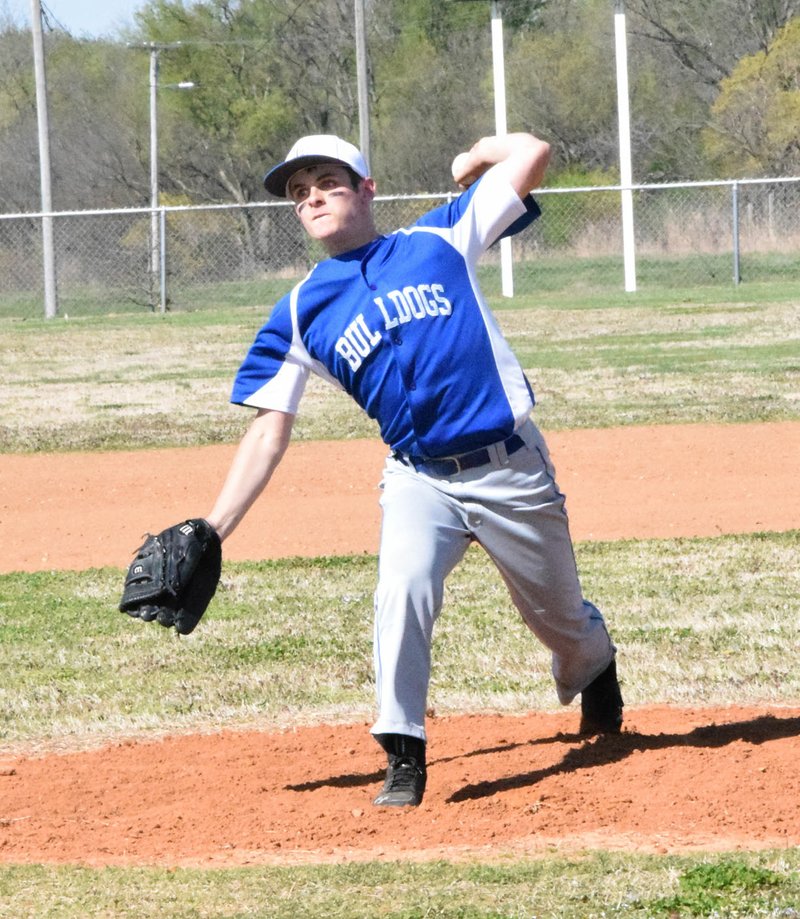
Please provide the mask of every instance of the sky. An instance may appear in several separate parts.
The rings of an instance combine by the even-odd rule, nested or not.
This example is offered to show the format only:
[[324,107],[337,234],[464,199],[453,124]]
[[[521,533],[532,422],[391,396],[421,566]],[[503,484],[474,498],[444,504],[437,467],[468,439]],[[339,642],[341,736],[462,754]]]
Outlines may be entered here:
[[[133,12],[145,5],[145,0],[41,0],[43,11],[49,11],[58,23],[70,32],[73,36],[95,38],[116,35],[120,28],[133,25]],[[31,8],[31,0],[0,0],[0,13],[5,8],[10,14],[13,21],[24,26],[30,24]]]

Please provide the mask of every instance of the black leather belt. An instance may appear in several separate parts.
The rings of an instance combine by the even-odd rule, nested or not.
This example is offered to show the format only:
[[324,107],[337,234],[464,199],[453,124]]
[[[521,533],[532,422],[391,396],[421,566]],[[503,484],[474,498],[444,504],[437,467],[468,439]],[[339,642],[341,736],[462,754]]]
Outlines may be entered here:
[[[457,474],[466,470],[479,467],[488,464],[491,460],[490,446],[466,453],[454,456],[427,459],[411,456],[395,451],[393,457],[404,463],[413,465],[416,470],[433,475],[446,476]],[[506,454],[510,456],[523,447],[526,442],[517,434],[513,434],[503,442]]]

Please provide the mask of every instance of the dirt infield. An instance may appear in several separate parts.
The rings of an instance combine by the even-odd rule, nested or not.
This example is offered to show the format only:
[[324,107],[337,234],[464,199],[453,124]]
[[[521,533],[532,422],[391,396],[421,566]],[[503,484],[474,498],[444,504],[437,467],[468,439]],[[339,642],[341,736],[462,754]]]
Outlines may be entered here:
[[[697,849],[750,849],[800,845],[800,706],[768,709],[644,708],[629,710],[621,737],[587,740],[577,737],[575,708],[557,714],[481,715],[430,719],[430,786],[422,807],[409,813],[375,809],[369,804],[381,779],[382,759],[364,724],[296,729],[274,733],[228,732],[143,742],[126,741],[103,749],[44,756],[0,755],[0,861],[111,864],[223,865],[477,856],[600,848],[664,852]],[[640,428],[549,435],[576,540],[700,535],[800,528],[800,423],[735,426]],[[1,458],[0,519],[6,533],[2,571],[124,566],[143,533],[208,510],[233,451],[224,447],[190,451]],[[270,489],[226,547],[228,559],[375,552],[378,530],[377,485],[384,448],[372,442],[294,445]]]
[[[800,525],[800,422],[784,424],[645,427],[551,433],[547,439],[557,467],[559,483],[566,495],[574,540],[666,537],[792,529]],[[0,559],[0,572],[126,565],[146,532],[159,530],[181,518],[207,514],[235,450],[222,446],[190,450],[0,457],[0,521],[5,537]],[[266,492],[225,546],[225,557],[234,560],[376,552],[379,532],[378,483],[386,447],[375,441],[293,444]]]

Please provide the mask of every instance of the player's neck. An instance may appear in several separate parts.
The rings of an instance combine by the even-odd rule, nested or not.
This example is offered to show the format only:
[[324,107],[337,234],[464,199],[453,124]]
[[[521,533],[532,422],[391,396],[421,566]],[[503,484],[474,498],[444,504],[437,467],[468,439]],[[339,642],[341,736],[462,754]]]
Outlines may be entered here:
[[338,234],[322,241],[324,247],[330,257],[338,256],[366,245],[380,235],[371,220],[369,223],[345,233]]

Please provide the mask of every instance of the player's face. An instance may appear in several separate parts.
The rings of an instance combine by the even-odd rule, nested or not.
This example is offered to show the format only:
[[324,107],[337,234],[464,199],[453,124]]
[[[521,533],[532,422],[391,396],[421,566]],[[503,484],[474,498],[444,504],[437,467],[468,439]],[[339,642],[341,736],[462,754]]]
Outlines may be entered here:
[[330,255],[334,255],[358,247],[374,238],[374,231],[371,204],[375,189],[373,180],[369,178],[362,180],[357,190],[352,187],[349,174],[344,167],[336,164],[320,164],[299,171],[292,176],[287,185],[287,195],[294,202],[296,212],[304,228],[312,238],[320,240]]

